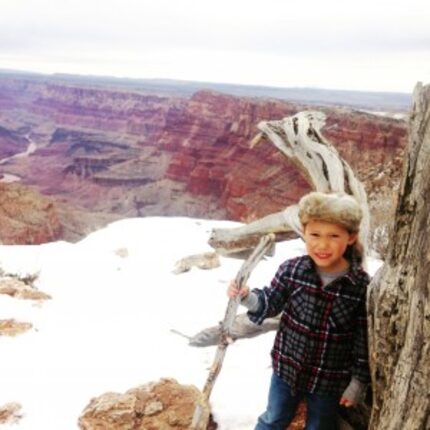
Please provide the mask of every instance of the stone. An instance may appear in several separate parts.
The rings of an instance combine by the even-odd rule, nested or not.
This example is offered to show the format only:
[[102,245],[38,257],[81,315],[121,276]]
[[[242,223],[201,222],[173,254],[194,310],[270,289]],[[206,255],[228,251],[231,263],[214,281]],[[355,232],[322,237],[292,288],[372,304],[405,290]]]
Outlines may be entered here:
[[129,252],[127,248],[125,247],[121,247],[123,248],[119,248],[114,251],[116,255],[120,257],[121,258],[125,258],[129,256]]
[[1,406],[0,407],[0,424],[17,424],[22,417],[22,415],[21,411],[22,407],[19,403],[15,402],[11,402]]
[[19,279],[13,278],[9,278],[5,277],[0,279],[0,294],[8,295],[12,297],[21,299],[38,300],[42,300],[51,299],[51,296],[43,292],[38,290]]
[[218,254],[215,252],[208,252],[206,253],[197,254],[185,257],[180,260],[176,263],[174,268],[173,273],[178,274],[189,271],[193,267],[195,267],[206,270],[212,269],[220,266],[220,260]]
[[0,320],[0,336],[16,336],[20,334],[24,333],[29,330],[33,327],[31,323],[21,322],[17,321],[14,319],[8,319],[4,320]]
[[196,405],[201,402],[204,406],[203,422],[205,423],[201,430],[206,430],[209,423],[210,409],[208,403],[204,401],[202,393],[194,386],[181,385],[175,379],[165,378],[128,390],[125,394],[115,393],[106,393],[96,398],[92,399],[79,418],[79,428],[85,430],[188,430],[191,423]]

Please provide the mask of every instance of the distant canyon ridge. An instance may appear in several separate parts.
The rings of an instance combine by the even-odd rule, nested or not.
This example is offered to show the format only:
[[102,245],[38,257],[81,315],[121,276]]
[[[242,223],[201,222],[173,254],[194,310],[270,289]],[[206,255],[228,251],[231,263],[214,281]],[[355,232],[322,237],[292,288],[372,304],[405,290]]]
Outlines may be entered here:
[[250,150],[249,143],[258,131],[256,127],[259,121],[279,119],[310,108],[324,111],[328,118],[324,133],[363,180],[370,197],[374,199],[393,188],[401,174],[401,166],[406,139],[407,125],[405,119],[373,114],[349,107],[321,106],[289,102],[274,98],[237,96],[205,89],[198,90],[189,95],[180,95],[176,92],[145,91],[134,88],[95,85],[50,79],[30,79],[20,76],[0,75],[0,243],[40,243],[59,239],[76,240],[112,220],[127,217],[156,216],[183,216],[250,221],[276,211],[294,202],[310,188],[293,165],[269,143],[262,143]]

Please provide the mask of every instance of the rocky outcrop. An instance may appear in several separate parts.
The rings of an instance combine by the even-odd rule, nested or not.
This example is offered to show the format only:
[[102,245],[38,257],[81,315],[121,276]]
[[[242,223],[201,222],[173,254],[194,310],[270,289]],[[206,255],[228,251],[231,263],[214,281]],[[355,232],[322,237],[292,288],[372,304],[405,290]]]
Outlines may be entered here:
[[15,402],[11,402],[4,405],[0,406],[0,424],[17,424],[22,417],[22,407],[19,403]]
[[62,234],[62,229],[54,203],[49,199],[26,187],[19,184],[0,184],[0,243],[5,244],[38,244],[56,240],[60,238]]
[[207,423],[198,430],[206,430],[209,421],[210,409],[201,392],[193,386],[187,386],[181,385],[173,379],[162,379],[158,382],[154,382],[129,390],[125,394],[113,393],[106,393],[96,398],[92,399],[79,418],[79,428],[83,430],[147,430],[151,429],[176,430],[189,430],[196,405],[200,403],[204,405],[202,423]]
[[6,277],[0,279],[0,294],[4,294],[15,298],[29,300],[44,300],[51,299],[51,296],[43,292],[38,290],[31,284],[26,283],[26,282],[19,278],[13,277]]
[[[38,301],[40,304],[42,300],[46,300],[51,298],[49,295],[41,291],[37,290],[33,284],[39,275],[35,274],[28,274],[23,276],[12,274],[5,274],[1,268],[0,271],[0,294],[7,295],[15,299],[32,300]],[[13,318],[0,320],[0,336],[16,336],[25,333],[33,328],[33,324],[28,322],[20,321]],[[1,411],[0,413],[0,423],[1,421]]]
[[31,323],[18,321],[14,319],[0,319],[0,336],[16,336],[25,333],[33,327]]

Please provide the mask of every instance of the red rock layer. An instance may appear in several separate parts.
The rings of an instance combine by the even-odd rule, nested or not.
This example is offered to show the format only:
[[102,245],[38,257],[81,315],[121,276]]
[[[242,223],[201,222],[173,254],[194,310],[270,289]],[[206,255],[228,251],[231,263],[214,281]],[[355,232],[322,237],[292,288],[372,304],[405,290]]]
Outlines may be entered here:
[[[244,99],[202,91],[194,95],[181,111],[168,112],[166,127],[159,140],[159,145],[173,154],[167,173],[169,178],[186,183],[188,191],[198,195],[215,194],[225,208],[229,219],[251,220],[283,208],[309,190],[309,186],[292,164],[269,143],[263,143],[250,151],[249,143],[257,131],[258,121],[280,119],[306,107],[276,101]],[[355,170],[365,169],[368,164],[381,164],[403,150],[406,140],[405,122],[362,113],[344,110],[323,108],[328,117],[325,134]]]
[[[281,209],[297,199],[310,188],[294,166],[269,143],[263,143],[251,150],[248,145],[256,133],[258,121],[280,119],[308,107],[276,100],[243,98],[207,91],[199,91],[190,98],[161,97],[111,89],[79,88],[64,84],[40,83],[4,79],[0,84],[0,117],[19,109],[22,126],[30,127],[39,149],[30,157],[15,160],[8,172],[22,177],[24,182],[43,192],[94,211],[119,213],[124,216],[147,215],[184,215],[212,218],[220,217],[248,221]],[[322,108],[328,117],[324,134],[355,169],[370,181],[366,172],[370,163],[377,175],[383,166],[402,152],[406,141],[406,122],[344,109]],[[26,121],[22,112],[27,112],[31,120]]]

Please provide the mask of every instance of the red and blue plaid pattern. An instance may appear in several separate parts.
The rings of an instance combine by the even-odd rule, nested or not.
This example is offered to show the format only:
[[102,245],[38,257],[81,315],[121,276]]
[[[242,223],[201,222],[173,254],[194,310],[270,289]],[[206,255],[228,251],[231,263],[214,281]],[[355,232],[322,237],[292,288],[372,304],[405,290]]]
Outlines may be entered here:
[[362,269],[359,259],[352,259],[348,273],[323,286],[312,259],[307,255],[285,261],[279,268],[269,287],[253,290],[259,297],[259,309],[255,312],[248,312],[249,319],[259,325],[266,318],[275,316],[282,312],[280,324],[271,354],[274,372],[289,384],[293,391],[299,391],[323,394],[336,394],[341,395],[353,376],[365,384],[370,381],[368,358],[366,301],[366,290],[370,280],[368,274]]

